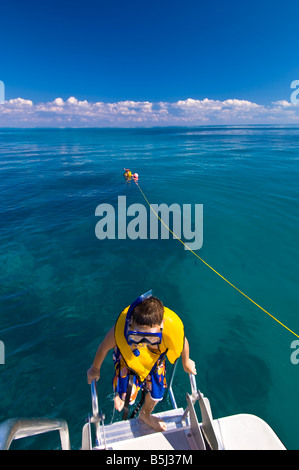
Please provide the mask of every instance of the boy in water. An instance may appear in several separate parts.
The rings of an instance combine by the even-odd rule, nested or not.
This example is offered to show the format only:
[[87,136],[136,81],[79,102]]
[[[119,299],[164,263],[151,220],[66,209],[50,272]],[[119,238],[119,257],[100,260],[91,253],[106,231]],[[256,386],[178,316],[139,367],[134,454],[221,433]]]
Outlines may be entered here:
[[[166,423],[162,420],[151,415],[154,408],[158,401],[162,400],[166,386],[165,369],[165,363],[166,355],[173,364],[181,355],[183,367],[186,373],[196,374],[195,363],[189,357],[189,346],[188,341],[184,334],[183,324],[178,316],[172,311],[163,305],[161,301],[150,294],[147,298],[140,297],[130,306],[123,310],[115,324],[109,331],[97,351],[92,365],[86,374],[89,385],[93,379],[99,380],[101,366],[109,350],[114,349],[113,357],[116,371],[113,383],[115,394],[114,403],[116,410],[121,411],[126,403],[133,404],[140,389],[144,389],[147,391],[144,402],[139,415],[140,419],[156,430],[161,431],[166,431]],[[129,377],[133,370],[133,381]],[[130,380],[132,385],[128,389]]]

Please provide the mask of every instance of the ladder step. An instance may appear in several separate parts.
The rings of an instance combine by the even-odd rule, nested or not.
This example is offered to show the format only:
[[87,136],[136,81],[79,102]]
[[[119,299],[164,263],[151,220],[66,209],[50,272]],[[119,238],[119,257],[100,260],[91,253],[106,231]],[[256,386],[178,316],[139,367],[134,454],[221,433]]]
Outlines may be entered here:
[[[157,433],[155,430],[138,418],[133,418],[135,419],[129,420],[116,422],[109,425],[105,425],[105,434],[106,444],[111,444],[111,443],[125,440],[134,439],[134,438]],[[161,418],[166,422],[167,426],[167,430],[181,428],[183,427],[182,418],[184,412],[183,408],[179,408],[181,409],[177,409],[159,413],[152,415]]]

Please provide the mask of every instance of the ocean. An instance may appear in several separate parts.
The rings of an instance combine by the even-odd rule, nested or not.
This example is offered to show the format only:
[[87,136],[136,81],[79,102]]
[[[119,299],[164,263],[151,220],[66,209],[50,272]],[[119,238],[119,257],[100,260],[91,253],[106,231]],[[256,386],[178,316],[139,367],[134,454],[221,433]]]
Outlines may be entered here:
[[[190,347],[190,356],[197,364],[197,387],[209,398],[214,419],[240,413],[254,414],[267,421],[288,449],[299,449],[297,430],[299,379],[299,364],[291,358],[297,337],[234,289],[175,239],[134,239],[118,237],[100,240],[94,232],[97,223],[96,208],[102,204],[110,204],[117,211],[118,196],[126,196],[127,205],[142,204],[149,210],[141,193],[133,180],[126,182],[123,176],[125,166],[138,173],[140,187],[151,204],[203,204],[203,246],[195,252],[216,270],[299,336],[298,306],[299,174],[299,126],[209,126],[207,127],[120,129],[0,129],[1,253],[0,340],[6,350],[0,366],[0,422],[13,417],[61,417],[68,422],[72,448],[80,448],[82,427],[91,409],[90,388],[85,377],[98,346],[123,308],[149,289],[182,318]],[[118,412],[113,413],[113,361],[110,352],[103,365],[98,387],[99,402],[108,423],[122,418]],[[11,448],[48,449],[59,448],[58,432],[14,442]],[[184,407],[190,387],[189,379],[179,362],[174,383],[174,391],[178,405]],[[157,412],[171,407],[167,396],[157,407]]]

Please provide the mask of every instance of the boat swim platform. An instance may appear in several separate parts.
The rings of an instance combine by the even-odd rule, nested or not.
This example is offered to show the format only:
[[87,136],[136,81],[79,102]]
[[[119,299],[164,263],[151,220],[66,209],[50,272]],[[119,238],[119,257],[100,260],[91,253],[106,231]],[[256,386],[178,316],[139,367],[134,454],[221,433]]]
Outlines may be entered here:
[[[167,430],[162,432],[157,432],[138,418],[132,420],[116,422],[110,425],[105,425],[105,450],[174,450],[178,451],[195,450],[204,450],[209,447],[208,441],[204,440],[198,446],[198,441],[194,437],[194,431],[191,426],[181,421],[185,410],[181,408],[159,413],[153,415],[164,420],[167,425]],[[285,450],[284,446],[277,436],[268,424],[257,416],[248,414],[240,414],[213,420],[213,427],[221,450]],[[103,450],[104,446],[95,446],[93,450]],[[201,422],[199,425],[199,432],[204,435]]]
[[[162,419],[167,425],[167,430],[162,432],[158,432],[146,424],[139,418],[132,419],[127,421],[122,421],[116,422],[110,425],[105,425],[105,432],[106,450],[184,450],[193,448],[196,449],[196,446],[190,440],[191,436],[190,432],[188,437],[188,426],[184,426],[182,422],[182,416],[185,411],[181,408],[159,413],[152,415]],[[104,449],[101,445],[93,449]]]

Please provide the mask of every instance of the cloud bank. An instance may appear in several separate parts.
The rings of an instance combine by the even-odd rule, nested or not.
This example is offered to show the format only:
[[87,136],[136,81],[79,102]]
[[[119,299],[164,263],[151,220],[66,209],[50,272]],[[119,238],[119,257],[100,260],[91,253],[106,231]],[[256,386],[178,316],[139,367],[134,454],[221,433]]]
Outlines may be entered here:
[[190,98],[173,102],[125,101],[121,101],[112,103],[80,101],[74,97],[70,97],[65,101],[61,98],[57,98],[53,101],[44,103],[34,103],[30,100],[20,98],[12,99],[0,104],[0,127],[131,127],[154,126],[187,126],[191,125],[236,124],[244,125],[249,124],[299,124],[299,105],[283,100],[274,102],[269,105],[262,105],[247,100],[229,99],[223,101],[208,99],[198,100]]

